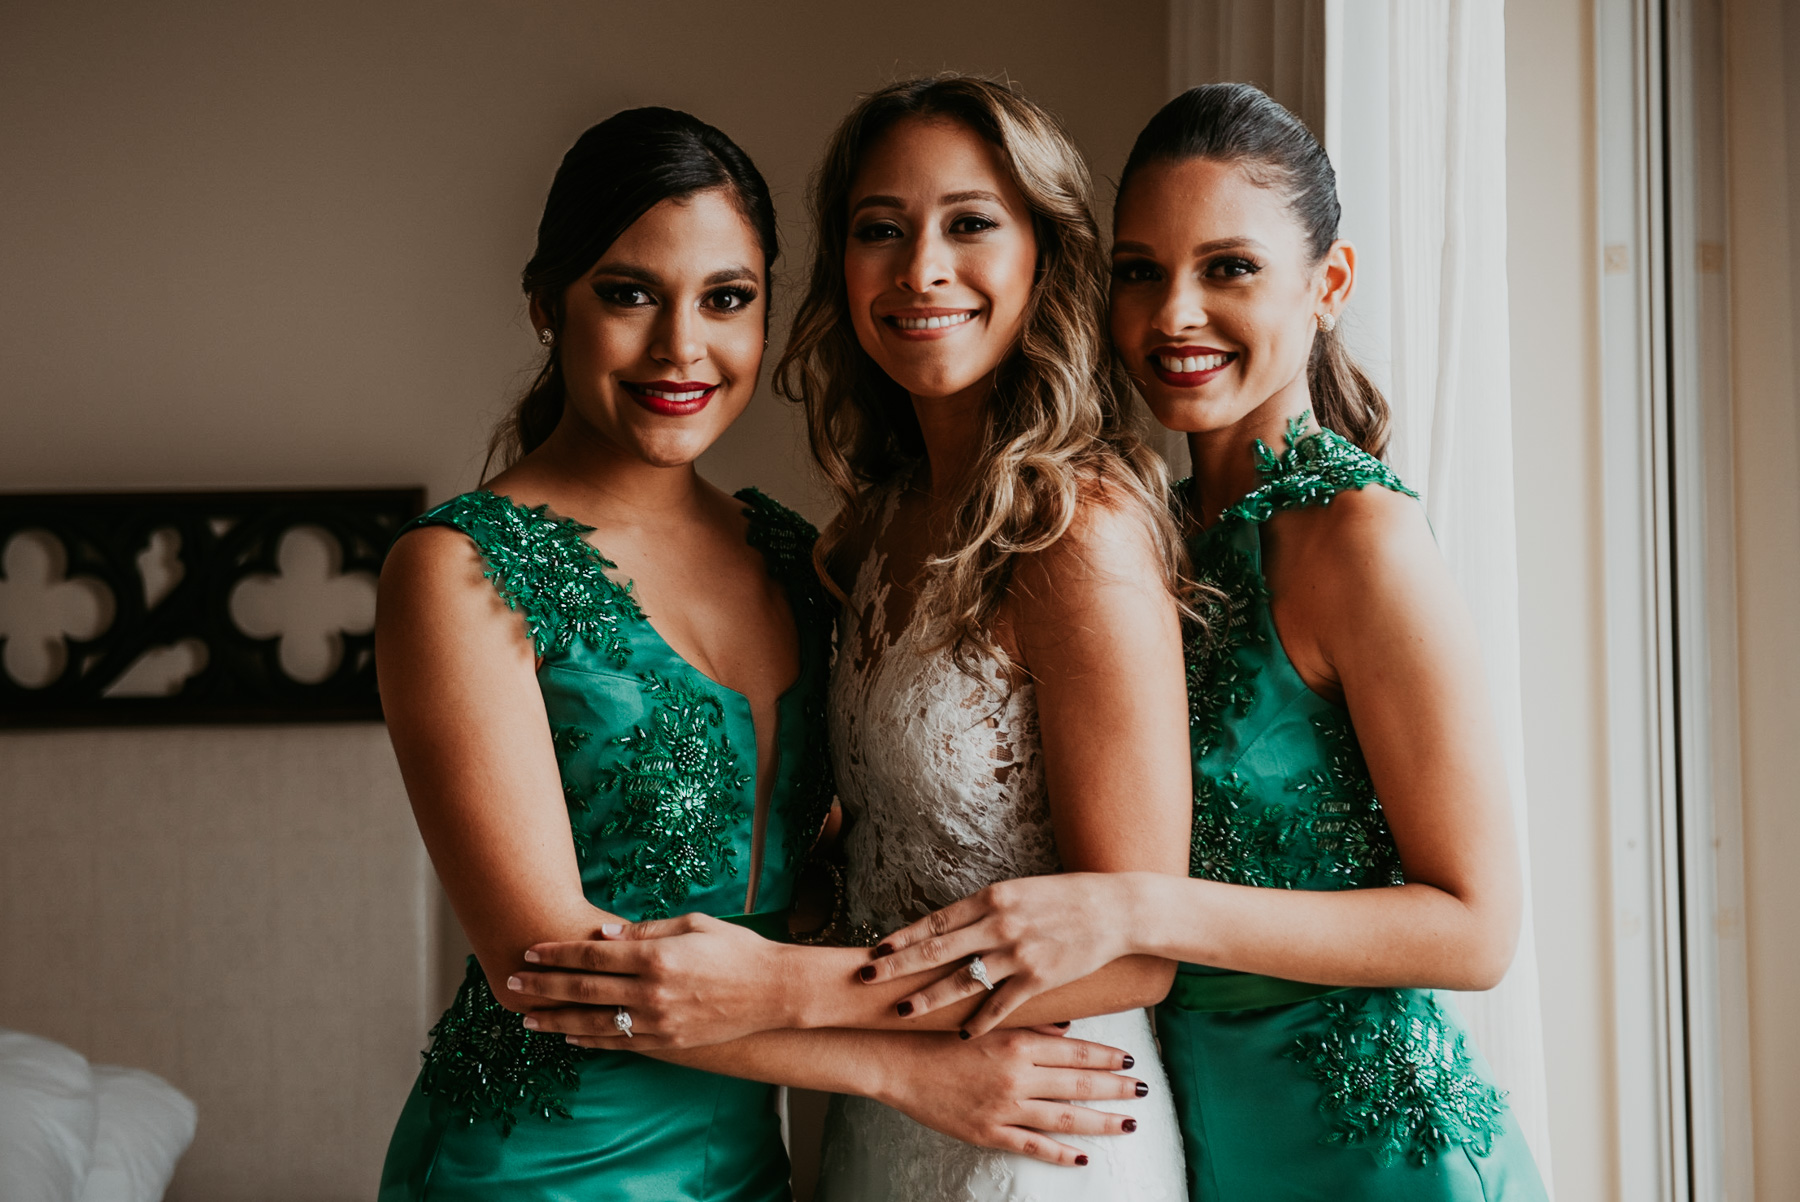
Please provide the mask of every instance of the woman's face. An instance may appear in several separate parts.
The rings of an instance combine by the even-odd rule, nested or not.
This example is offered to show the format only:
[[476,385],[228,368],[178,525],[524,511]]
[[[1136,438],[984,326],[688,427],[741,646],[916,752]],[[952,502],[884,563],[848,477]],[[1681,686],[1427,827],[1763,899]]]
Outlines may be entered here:
[[862,347],[889,376],[915,398],[947,398],[985,384],[1019,340],[1035,277],[1037,248],[1029,207],[1009,176],[999,150],[960,122],[937,118],[903,119],[866,151],[849,191],[849,235],[845,251],[845,280],[852,323]]
[[[766,285],[761,244],[732,199],[720,189],[660,201],[624,231],[588,273],[565,291],[556,345],[568,391],[564,422],[573,419],[617,450],[659,467],[692,463],[745,409],[756,387],[765,340]],[[530,308],[537,329],[551,324],[535,297]]]
[[1336,314],[1348,297],[1353,275],[1354,251],[1340,241],[1322,261],[1314,262],[1308,236],[1279,191],[1256,184],[1237,166],[1203,158],[1153,163],[1134,174],[1116,209],[1110,327],[1116,350],[1159,422],[1176,431],[1201,432],[1231,427],[1277,396],[1298,388],[1297,405],[1305,406],[1307,368],[1320,313]]

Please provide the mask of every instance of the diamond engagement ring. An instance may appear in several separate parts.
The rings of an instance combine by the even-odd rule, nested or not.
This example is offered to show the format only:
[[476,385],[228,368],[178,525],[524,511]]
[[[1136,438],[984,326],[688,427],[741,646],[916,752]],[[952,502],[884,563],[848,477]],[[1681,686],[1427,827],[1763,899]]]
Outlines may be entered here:
[[620,1007],[615,1014],[613,1022],[618,1031],[628,1038],[633,1038],[633,1022],[626,1008]]
[[987,990],[991,991],[996,987],[989,976],[986,966],[979,955],[971,957],[967,967],[970,976]]

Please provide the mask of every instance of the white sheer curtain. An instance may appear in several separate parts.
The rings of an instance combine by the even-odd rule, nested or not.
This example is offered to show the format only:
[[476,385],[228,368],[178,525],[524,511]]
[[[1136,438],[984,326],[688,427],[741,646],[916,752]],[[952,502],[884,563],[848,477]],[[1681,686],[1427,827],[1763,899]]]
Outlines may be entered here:
[[[1344,235],[1359,246],[1358,284],[1345,327],[1352,345],[1387,391],[1396,416],[1389,459],[1422,496],[1438,541],[1475,615],[1500,733],[1521,856],[1529,879],[1525,794],[1506,268],[1504,23],[1502,0],[1256,0],[1172,0],[1171,41],[1179,44],[1194,31],[1266,29],[1275,41],[1256,52],[1324,75],[1324,115],[1318,114],[1312,88],[1294,86],[1295,70],[1272,71],[1255,55],[1238,62],[1171,54],[1172,91],[1209,80],[1244,79],[1261,84],[1327,135],[1345,204]],[[1528,887],[1520,943],[1511,970],[1498,989],[1456,997],[1476,1042],[1505,1090],[1548,1186],[1551,1166],[1538,970]],[[1270,8],[1311,10],[1271,22]],[[1324,62],[1317,60],[1316,31],[1324,31]]]

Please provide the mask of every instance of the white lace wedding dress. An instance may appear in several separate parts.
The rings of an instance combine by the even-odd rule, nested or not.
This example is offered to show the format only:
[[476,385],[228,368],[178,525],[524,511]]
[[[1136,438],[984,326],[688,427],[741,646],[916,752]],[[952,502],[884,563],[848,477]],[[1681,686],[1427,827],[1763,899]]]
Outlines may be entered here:
[[[1008,690],[1000,664],[985,659],[979,681],[957,668],[947,650],[931,650],[915,619],[890,632],[883,555],[874,549],[858,570],[831,684],[830,730],[838,790],[847,816],[847,917],[885,934],[998,880],[1059,871],[1042,769],[1035,695],[1029,682]],[[817,1198],[822,1202],[1182,1202],[1186,1195],[1181,1139],[1146,1011],[1136,1010],[1074,1021],[1068,1035],[1121,1048],[1136,1058],[1131,1075],[1149,1084],[1149,1097],[1096,1105],[1137,1119],[1135,1133],[1103,1137],[1057,1136],[1088,1154],[1086,1167],[1065,1167],[961,1144],[869,1098],[834,1096],[827,1117]],[[897,492],[881,508],[876,547],[897,503]]]

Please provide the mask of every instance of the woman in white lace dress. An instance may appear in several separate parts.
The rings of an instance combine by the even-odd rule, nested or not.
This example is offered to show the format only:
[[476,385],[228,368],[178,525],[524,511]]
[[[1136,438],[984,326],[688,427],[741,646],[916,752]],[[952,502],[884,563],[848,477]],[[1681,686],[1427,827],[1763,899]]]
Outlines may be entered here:
[[[846,600],[831,690],[832,757],[845,816],[846,922],[867,943],[996,881],[1059,871],[1184,871],[1191,790],[1175,583],[1177,554],[1160,465],[1123,427],[1121,396],[1102,341],[1103,263],[1081,158],[1054,119],[1004,86],[962,76],[897,83],[865,99],[833,136],[815,188],[818,254],[779,375],[784,392],[806,404],[816,456],[846,502],[820,550]],[[818,1196],[827,1202],[986,1202],[1099,1198],[1172,1202],[1185,1196],[1180,1138],[1145,1010],[1169,989],[1171,965],[1142,957],[1121,959],[1018,1010],[1014,1022],[1064,1025],[1072,1038],[1122,1050],[1135,1084],[1104,1116],[1070,1106],[970,1138],[966,1129],[908,1118],[872,1089],[833,1100]],[[859,986],[871,952],[761,945],[716,920],[689,916],[608,933],[617,941],[538,948],[543,963],[614,975],[528,974],[524,992],[628,1009],[644,1049],[718,1041],[768,1027],[948,1026],[973,1011],[973,1002],[911,1018],[904,998],[930,977]],[[792,1073],[744,1052],[747,1041],[706,1049],[711,1070],[790,1081]],[[602,1045],[611,1015],[571,1009],[531,1015],[544,1028]],[[980,980],[978,964],[944,968]]]

